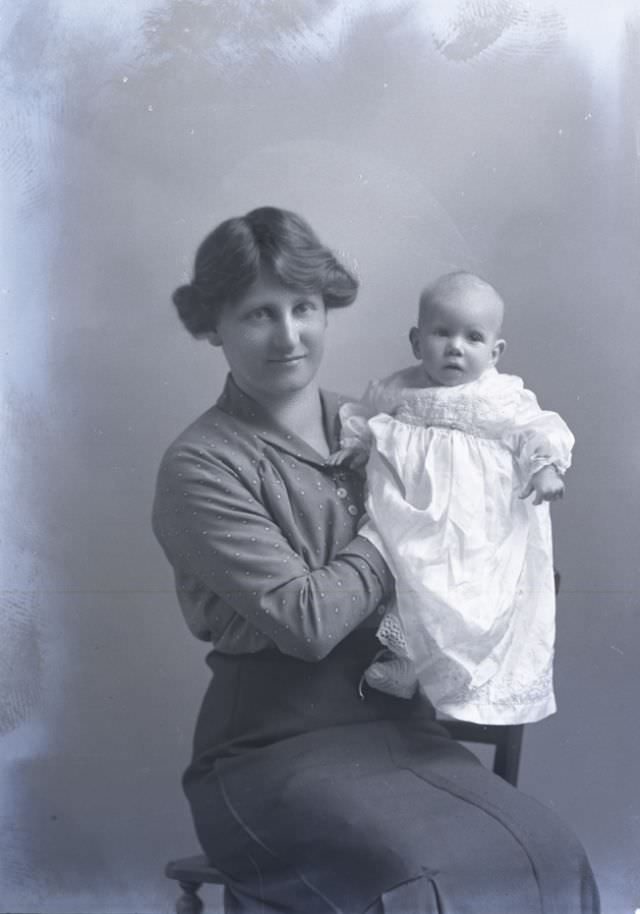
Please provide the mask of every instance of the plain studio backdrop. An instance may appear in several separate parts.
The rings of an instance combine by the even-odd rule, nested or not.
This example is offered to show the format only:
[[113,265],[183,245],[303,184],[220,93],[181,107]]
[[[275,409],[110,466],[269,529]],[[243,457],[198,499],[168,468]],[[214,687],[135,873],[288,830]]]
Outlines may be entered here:
[[407,339],[421,285],[444,271],[465,267],[489,277],[507,299],[505,370],[522,375],[544,406],[561,412],[578,440],[564,503],[553,507],[557,566],[562,570],[556,673],[559,713],[526,729],[520,787],[557,811],[584,840],[601,886],[605,914],[631,914],[640,904],[638,516],[640,283],[639,218],[640,13],[629,3],[505,0],[367,0],[122,0],[29,0],[3,7],[1,72],[3,221],[2,268],[2,619],[0,672],[2,912],[169,912],[176,893],[161,874],[166,860],[198,849],[178,779],[188,759],[195,715],[207,681],[205,646],[191,638],[178,610],[169,568],[150,532],[149,518],[157,463],[169,442],[217,397],[226,373],[220,352],[182,331],[169,300],[171,291],[186,278],[197,243],[220,220],[268,203],[298,210],[361,276],[361,294],[352,309],[331,314],[323,384],[357,396],[371,377],[384,375],[412,361]]

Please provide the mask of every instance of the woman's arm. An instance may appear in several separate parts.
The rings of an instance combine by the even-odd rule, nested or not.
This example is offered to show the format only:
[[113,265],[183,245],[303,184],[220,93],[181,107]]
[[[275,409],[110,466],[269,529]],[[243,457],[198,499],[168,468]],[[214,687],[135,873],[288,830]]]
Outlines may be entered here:
[[334,646],[376,609],[393,587],[392,575],[378,551],[363,537],[357,536],[324,567],[311,569],[292,548],[284,534],[240,475],[216,457],[206,457],[199,449],[183,446],[171,450],[164,460],[159,473],[153,519],[155,533],[173,567],[194,576],[266,636],[284,653],[309,661],[321,660]]

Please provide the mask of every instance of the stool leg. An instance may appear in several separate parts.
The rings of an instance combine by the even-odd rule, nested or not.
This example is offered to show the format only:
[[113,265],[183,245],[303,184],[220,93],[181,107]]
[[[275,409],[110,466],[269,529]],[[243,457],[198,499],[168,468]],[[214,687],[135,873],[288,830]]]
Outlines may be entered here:
[[202,914],[204,907],[203,903],[197,892],[203,883],[179,881],[179,884],[184,894],[176,901],[176,914]]

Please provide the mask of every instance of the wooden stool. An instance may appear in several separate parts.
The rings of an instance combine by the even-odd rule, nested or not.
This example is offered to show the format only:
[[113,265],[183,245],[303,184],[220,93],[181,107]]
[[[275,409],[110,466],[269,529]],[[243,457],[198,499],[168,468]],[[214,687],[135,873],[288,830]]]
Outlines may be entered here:
[[176,914],[200,914],[204,909],[203,903],[197,892],[204,883],[224,886],[224,879],[221,873],[211,866],[203,854],[168,862],[165,868],[165,875],[170,879],[178,881],[183,893],[176,902]]

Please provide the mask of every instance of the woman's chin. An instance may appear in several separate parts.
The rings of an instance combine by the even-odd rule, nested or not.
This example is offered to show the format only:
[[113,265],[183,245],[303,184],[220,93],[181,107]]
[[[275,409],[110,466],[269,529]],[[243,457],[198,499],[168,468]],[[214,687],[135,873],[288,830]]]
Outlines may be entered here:
[[289,363],[284,366],[280,366],[268,372],[268,376],[264,378],[264,383],[260,386],[264,393],[277,394],[287,394],[302,390],[312,383],[317,373],[317,367],[304,361]]

